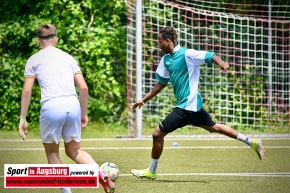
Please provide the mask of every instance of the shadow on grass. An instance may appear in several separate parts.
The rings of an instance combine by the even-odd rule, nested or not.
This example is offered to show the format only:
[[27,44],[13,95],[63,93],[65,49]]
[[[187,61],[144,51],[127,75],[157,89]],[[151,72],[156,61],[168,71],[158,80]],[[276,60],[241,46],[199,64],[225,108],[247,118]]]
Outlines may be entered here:
[[[208,181],[204,180],[173,180],[163,179],[165,180],[160,179],[152,180],[141,179],[137,179],[135,180],[129,180],[132,181],[136,181],[133,183],[145,183],[153,183],[157,184],[164,183],[194,183],[209,184],[213,182],[239,182],[242,180],[238,180],[220,179],[213,179]],[[254,181],[252,180],[246,180],[244,179],[241,181],[249,183],[252,182]]]
[[201,183],[206,184],[210,182],[205,181],[201,181],[189,180],[183,181],[185,180],[180,181],[182,180],[157,180],[154,182],[161,183],[167,182],[170,183]]
[[142,183],[146,182],[147,183],[151,183],[149,182],[154,183],[198,183],[207,184],[211,182],[205,181],[189,180],[159,180],[161,179],[155,180],[146,180],[138,179],[136,180],[131,180],[129,181],[134,181],[135,184],[136,182],[139,183],[139,182]]

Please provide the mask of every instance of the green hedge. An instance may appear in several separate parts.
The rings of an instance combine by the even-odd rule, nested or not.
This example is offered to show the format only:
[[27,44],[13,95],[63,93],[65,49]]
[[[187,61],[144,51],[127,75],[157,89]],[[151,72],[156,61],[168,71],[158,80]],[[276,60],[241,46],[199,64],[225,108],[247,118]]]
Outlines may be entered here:
[[[1,67],[0,72],[0,98],[1,102],[0,115],[0,129],[7,130],[17,129],[19,117],[21,95],[24,79],[24,69],[27,59],[33,54],[39,50],[36,44],[36,38],[35,31],[42,23],[52,23],[57,27],[58,31],[59,43],[57,47],[62,49],[75,57],[79,63],[84,75],[90,90],[89,111],[89,116],[92,121],[119,121],[119,115],[125,110],[126,91],[125,86],[126,74],[126,31],[125,27],[126,19],[126,14],[125,5],[123,0],[108,1],[96,1],[84,0],[80,1],[66,0],[35,1],[31,0],[2,0],[0,8],[0,54],[1,58],[0,63]],[[40,90],[36,83],[33,89],[33,95],[27,117],[29,122],[33,124],[37,124],[39,115],[40,105]]]

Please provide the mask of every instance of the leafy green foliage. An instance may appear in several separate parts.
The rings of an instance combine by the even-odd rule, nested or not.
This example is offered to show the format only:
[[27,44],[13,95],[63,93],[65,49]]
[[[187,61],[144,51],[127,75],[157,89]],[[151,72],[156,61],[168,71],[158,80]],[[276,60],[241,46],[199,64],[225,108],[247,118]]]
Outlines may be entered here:
[[[0,116],[0,129],[11,130],[16,128],[19,117],[21,93],[23,84],[24,76],[23,76],[25,64],[28,58],[39,50],[36,41],[35,31],[42,23],[52,23],[57,27],[59,42],[57,47],[67,52],[76,58],[82,70],[88,85],[90,94],[89,109],[89,116],[91,120],[98,121],[115,121],[125,108],[125,99],[126,65],[125,63],[126,31],[123,26],[125,22],[125,5],[123,0],[109,1],[96,1],[86,0],[82,1],[68,0],[53,0],[47,1],[17,0],[13,1],[3,0],[0,7],[1,18],[0,19],[0,54],[1,58],[0,81],[1,85],[0,92],[1,101]],[[33,90],[33,95],[27,116],[29,122],[33,124],[37,124],[39,115],[40,105],[40,90],[36,83]]]

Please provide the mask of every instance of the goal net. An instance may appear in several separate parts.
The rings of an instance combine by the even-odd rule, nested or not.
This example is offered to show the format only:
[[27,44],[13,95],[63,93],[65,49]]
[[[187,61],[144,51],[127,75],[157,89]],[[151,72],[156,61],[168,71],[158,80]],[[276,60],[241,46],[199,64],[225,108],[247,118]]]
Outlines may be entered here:
[[[267,0],[264,4],[250,3],[246,4],[226,3],[220,3],[213,1],[192,0],[188,1],[167,1],[151,0],[143,1],[142,12],[142,74],[143,96],[149,92],[157,82],[155,78],[155,71],[163,54],[158,48],[157,37],[160,30],[166,26],[173,26],[177,29],[180,45],[184,47],[214,52],[225,61],[229,62],[231,67],[229,72],[220,74],[218,66],[214,64],[201,66],[201,72],[199,90],[204,100],[204,107],[211,115],[214,121],[227,124],[238,130],[244,130],[248,132],[262,131],[290,133],[290,16],[290,6],[289,1],[275,1],[269,5]],[[136,52],[135,42],[136,24],[135,1],[129,0],[127,4],[127,73],[128,77],[127,86],[127,98],[128,106],[136,100]],[[174,107],[175,100],[171,84],[143,106],[143,129],[154,128],[162,121]],[[129,112],[129,132],[134,135],[136,128],[135,110]]]

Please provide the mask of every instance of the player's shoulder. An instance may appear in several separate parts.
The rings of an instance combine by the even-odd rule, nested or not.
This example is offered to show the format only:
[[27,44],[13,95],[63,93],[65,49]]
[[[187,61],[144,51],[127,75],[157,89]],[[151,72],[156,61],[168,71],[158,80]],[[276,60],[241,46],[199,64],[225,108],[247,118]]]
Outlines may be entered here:
[[38,56],[40,51],[39,51],[35,53],[29,57],[26,63],[26,65],[33,65],[33,61],[37,59]]
[[189,53],[193,52],[197,52],[198,51],[192,48],[185,48],[185,51]]
[[205,51],[196,50],[194,49],[190,48],[185,50],[185,55],[188,56],[194,56],[204,52],[207,52]]
[[56,48],[55,46],[55,48],[59,54],[63,56],[63,58],[68,58],[66,59],[73,60],[75,62],[76,62],[75,58],[70,54],[67,52],[59,48]]
[[72,57],[69,53],[59,48],[55,47],[54,49],[58,52],[62,54],[66,55],[70,57]]

